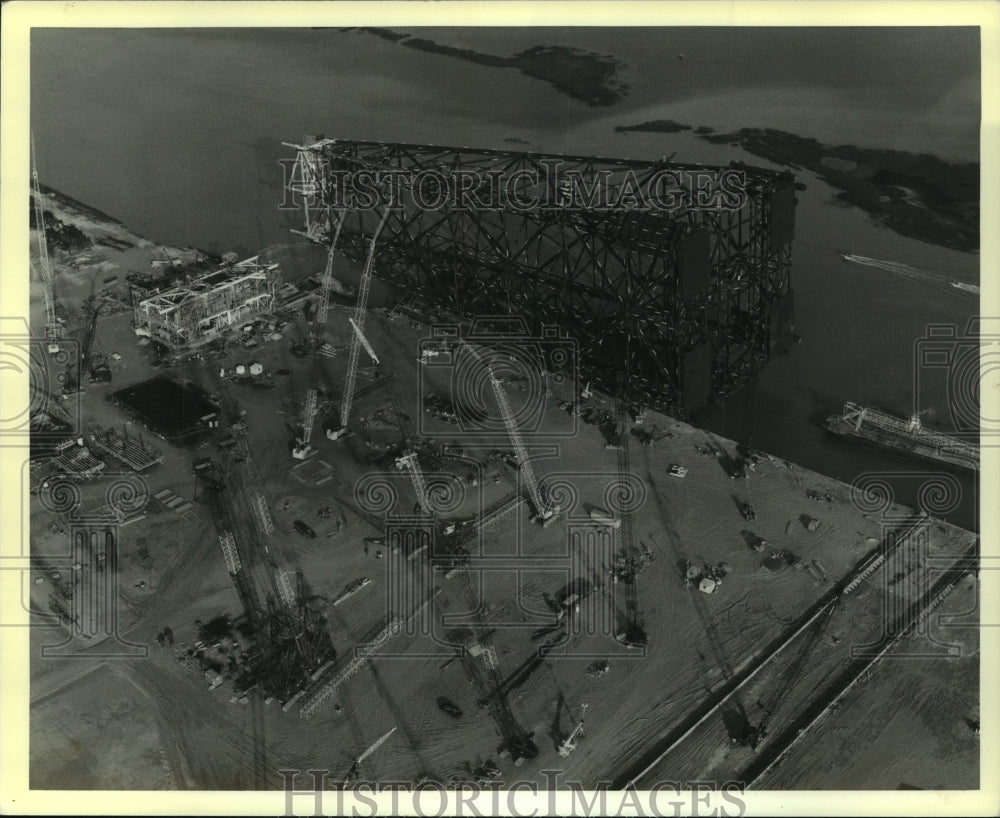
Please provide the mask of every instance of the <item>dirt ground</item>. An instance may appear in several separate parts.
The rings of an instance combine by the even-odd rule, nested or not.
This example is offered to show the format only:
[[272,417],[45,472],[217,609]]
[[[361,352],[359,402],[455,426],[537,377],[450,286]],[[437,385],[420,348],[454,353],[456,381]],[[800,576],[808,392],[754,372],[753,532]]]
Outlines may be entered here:
[[[605,541],[590,520],[591,509],[611,510],[618,458],[595,426],[574,422],[556,401],[573,396],[574,383],[553,384],[538,433],[528,437],[540,479],[561,497],[561,519],[546,529],[530,522],[526,503],[473,541],[470,571],[449,580],[364,539],[380,532],[354,511],[374,468],[364,465],[366,431],[358,419],[390,404],[383,387],[357,400],[350,439],[327,441],[322,428],[338,416],[339,400],[329,400],[313,431],[314,461],[329,464],[332,479],[321,485],[297,479],[290,450],[306,387],[339,391],[347,358],[297,359],[289,344],[308,330],[302,315],[292,315],[281,340],[168,370],[154,367],[130,328],[130,312],[100,319],[95,344],[104,354],[118,353],[111,385],[87,386],[82,405],[87,424],[122,425],[127,419],[102,395],[159,373],[187,378],[245,408],[251,449],[275,523],[268,554],[281,570],[299,570],[310,591],[325,600],[333,645],[342,658],[393,609],[409,613],[436,590],[433,602],[308,721],[272,702],[234,703],[227,684],[209,691],[206,679],[176,659],[197,637],[196,621],[241,612],[208,511],[197,502],[189,519],[152,502],[141,519],[120,529],[119,632],[149,651],[101,670],[125,709],[96,707],[93,679],[72,680],[77,664],[33,655],[32,672],[39,691],[71,681],[32,710],[32,781],[54,787],[78,757],[80,787],[138,786],[241,789],[283,786],[277,769],[329,769],[336,780],[373,741],[395,726],[398,731],[364,763],[363,777],[375,780],[462,779],[487,758],[499,764],[506,783],[538,779],[543,769],[564,769],[565,779],[595,787],[656,746],[669,729],[857,563],[885,533],[877,516],[856,509],[846,485],[765,455],[748,479],[731,480],[720,458],[699,449],[735,451],[735,444],[653,412],[644,421],[667,435],[649,447],[631,441],[631,469],[645,496],[633,516],[635,538],[653,557],[638,580],[640,611],[650,641],[644,650],[627,650],[612,637],[623,627],[625,602],[609,571],[617,545]],[[421,412],[421,389],[447,395],[451,369],[416,363],[427,326],[370,309],[365,331],[381,360],[381,371],[395,371],[398,400],[412,427],[465,447],[466,465],[448,462],[437,479],[457,497],[445,516],[461,519],[518,491],[518,472],[484,460],[491,447],[509,448],[502,435],[464,437]],[[558,605],[574,579],[590,583],[568,635],[509,696],[512,714],[539,747],[539,755],[518,767],[498,756],[500,734],[460,660],[454,661],[459,632],[481,605],[490,624],[501,678],[530,661],[546,638],[532,639],[534,632],[554,624]],[[59,258],[57,294],[70,310],[108,275],[148,268],[163,252],[118,228],[63,210],[59,215],[89,231],[106,231],[137,245],[123,252],[102,246],[76,267]],[[195,498],[192,460],[218,454],[215,446],[181,448],[151,436],[165,459],[145,476],[149,496],[165,487],[188,501]],[[32,503],[32,549],[39,555],[66,554],[66,519]],[[851,779],[860,762],[851,752],[831,753],[828,772],[788,777],[787,786],[836,786]],[[681,569],[688,559],[698,565],[727,562],[732,571],[712,596],[685,589]],[[274,389],[257,389],[221,378],[218,370],[254,361],[276,373]],[[800,556],[807,568],[771,567],[748,546],[748,531]],[[389,467],[381,479],[396,494],[395,509],[408,513],[416,498],[405,473]],[[956,554],[972,535],[943,524],[934,528],[935,548]],[[345,306],[331,308],[326,338],[344,348],[351,337]],[[586,736],[567,759],[555,750],[577,723],[586,703]],[[30,587],[34,606],[45,612],[53,580],[40,571]],[[927,666],[927,696],[951,678],[944,664]],[[331,604],[345,585],[367,575],[373,582],[339,605]],[[449,696],[465,714],[456,720],[437,709],[437,696]],[[864,619],[847,617],[835,627],[846,644]],[[118,754],[92,758],[88,741],[115,743]],[[900,780],[929,781],[915,763],[899,771]],[[586,668],[600,658],[610,662],[609,674],[592,679]],[[368,428],[372,441],[399,439],[398,430]],[[483,469],[477,487],[462,480],[472,460]],[[161,647],[154,638],[167,625],[175,633],[176,645]],[[411,596],[402,601],[388,593],[401,576]],[[746,500],[755,506],[758,521],[748,524],[738,508]],[[318,536],[304,540],[292,526],[304,520]],[[135,723],[155,725],[140,742],[131,732]],[[98,497],[110,482],[104,477],[84,488]],[[689,468],[682,480],[666,473],[674,462]],[[951,787],[969,775],[935,773]],[[902,681],[885,665],[887,692]],[[846,709],[826,721],[838,725],[851,713]],[[70,334],[82,337],[84,327],[70,321]],[[970,669],[963,678],[972,691],[977,678]],[[806,527],[809,515],[821,520],[817,530]],[[830,496],[819,502],[807,498],[808,491]],[[80,651],[101,647],[78,639]],[[528,398],[512,388],[512,403]],[[31,306],[40,315],[40,293]]]
[[[783,760],[756,783],[758,789],[978,789],[980,785],[979,736],[970,725],[979,721],[979,674],[978,581],[969,574],[934,612],[927,633],[906,640],[862,679],[863,683],[834,711],[817,723]],[[944,646],[958,645],[959,656],[940,656]]]
[[31,710],[30,785],[33,789],[99,790],[106,789],[130,789],[143,790],[176,789],[179,785],[149,696],[126,678],[105,665],[92,665],[89,673],[62,690],[34,702]]

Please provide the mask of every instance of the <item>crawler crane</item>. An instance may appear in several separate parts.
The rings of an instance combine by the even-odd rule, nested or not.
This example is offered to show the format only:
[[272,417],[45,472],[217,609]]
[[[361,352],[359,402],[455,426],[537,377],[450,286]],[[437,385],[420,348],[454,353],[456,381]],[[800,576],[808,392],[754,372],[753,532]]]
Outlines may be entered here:
[[359,283],[358,298],[352,322],[355,329],[352,339],[340,413],[340,424],[338,428],[327,430],[327,437],[332,440],[341,440],[348,432],[347,426],[354,397],[359,357],[372,275],[377,239],[390,213],[387,208],[371,239],[369,254]]
[[584,729],[584,719],[586,710],[588,705],[584,703],[582,706],[580,720],[572,732],[559,746],[558,752],[561,757],[568,757],[576,748],[578,739],[585,736]]

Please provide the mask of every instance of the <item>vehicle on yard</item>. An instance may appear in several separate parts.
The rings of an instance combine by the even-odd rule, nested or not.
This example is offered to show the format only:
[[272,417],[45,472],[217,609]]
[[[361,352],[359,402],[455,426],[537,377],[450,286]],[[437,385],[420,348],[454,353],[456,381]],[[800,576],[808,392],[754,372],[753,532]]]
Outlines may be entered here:
[[441,696],[437,698],[437,706],[444,712],[455,719],[462,717],[463,711],[453,702],[445,696]]
[[293,526],[295,529],[301,536],[312,539],[316,538],[316,532],[302,520],[294,520]]

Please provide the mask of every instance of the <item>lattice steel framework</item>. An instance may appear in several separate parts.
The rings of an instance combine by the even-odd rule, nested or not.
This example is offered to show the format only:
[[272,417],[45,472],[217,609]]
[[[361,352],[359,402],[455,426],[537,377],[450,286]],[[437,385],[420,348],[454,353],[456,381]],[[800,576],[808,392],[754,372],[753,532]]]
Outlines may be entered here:
[[275,303],[275,292],[282,282],[277,264],[262,262],[256,256],[203,275],[189,282],[179,284],[161,292],[145,293],[141,296],[134,295],[133,305],[135,324],[149,335],[173,349],[193,348],[213,340],[236,324],[273,310]]
[[[415,145],[323,139],[298,146],[297,171],[287,188],[305,212],[306,234],[327,244],[341,212],[345,212],[338,250],[356,263],[365,263],[371,236],[382,215],[381,205],[349,200],[344,191],[366,188],[387,193],[395,186],[398,202],[380,235],[375,275],[395,288],[400,297],[438,316],[519,315],[534,329],[557,323],[579,342],[581,375],[612,394],[626,392],[629,400],[678,414],[723,399],[745,383],[791,338],[792,295],[790,277],[795,198],[791,174],[735,164],[725,168],[697,165]],[[746,194],[707,206],[688,199],[668,208],[627,207],[619,201],[628,186],[651,184],[666,173],[688,181],[692,176],[710,179],[726,170]],[[491,207],[465,206],[447,198],[436,209],[422,206],[436,197],[437,175]],[[611,206],[601,206],[571,194],[564,185],[569,177],[582,180],[584,194],[602,184]],[[535,207],[522,206],[534,194],[542,194]],[[396,174],[389,182],[371,179],[378,174]],[[622,371],[630,372],[628,384],[620,384]]]

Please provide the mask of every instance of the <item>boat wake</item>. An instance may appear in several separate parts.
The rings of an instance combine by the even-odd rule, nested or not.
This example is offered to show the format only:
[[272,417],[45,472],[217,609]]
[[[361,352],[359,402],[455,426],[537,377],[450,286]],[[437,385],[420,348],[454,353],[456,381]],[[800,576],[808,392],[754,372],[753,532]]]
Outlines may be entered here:
[[947,273],[914,267],[903,263],[875,259],[845,252],[840,252],[841,257],[846,261],[884,270],[914,281],[952,293],[957,292],[970,297],[978,299],[980,295],[980,286],[947,278]]

